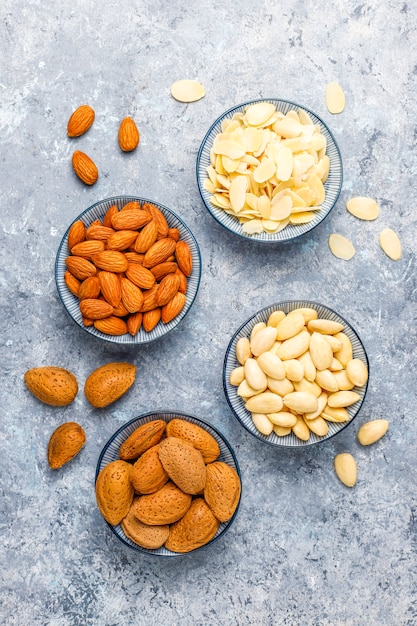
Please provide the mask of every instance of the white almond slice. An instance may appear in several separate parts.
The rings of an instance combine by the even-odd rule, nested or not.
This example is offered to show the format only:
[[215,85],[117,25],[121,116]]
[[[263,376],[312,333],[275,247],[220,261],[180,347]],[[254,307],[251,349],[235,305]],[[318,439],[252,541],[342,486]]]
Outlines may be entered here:
[[329,247],[333,255],[343,260],[349,260],[353,257],[355,253],[355,249],[351,241],[345,237],[341,235],[336,233],[332,233],[329,237],[328,242]]
[[227,176],[219,174],[218,176],[217,174],[217,182],[225,189],[230,189],[231,183],[231,181]]
[[325,191],[324,186],[320,178],[317,174],[313,174],[308,177],[306,181],[308,185],[316,196],[315,200],[315,204],[322,204],[325,199]]
[[287,147],[281,145],[279,152],[279,161],[277,165],[276,174],[277,178],[281,181],[288,181],[292,175],[293,167],[293,154],[291,150]]
[[292,200],[290,196],[284,193],[276,202],[274,197],[271,204],[270,219],[279,221],[287,219],[290,215],[292,210]]
[[281,143],[290,149],[294,153],[305,151],[309,149],[309,142],[302,136],[298,136],[300,137],[284,139]]
[[277,121],[274,125],[273,129],[276,133],[282,137],[287,138],[294,138],[299,136],[302,132],[302,126],[298,119],[293,119],[287,115],[283,120]]
[[246,205],[252,209],[252,210],[257,211],[257,209],[258,197],[252,193],[247,193],[246,196]]
[[236,176],[231,183],[229,193],[230,204],[232,209],[238,214],[243,208],[245,204],[246,198],[247,184],[247,180],[246,176]]
[[263,183],[267,181],[274,175],[276,170],[276,166],[274,162],[270,158],[266,157],[261,162],[258,166],[254,171],[254,180],[258,183]]
[[272,234],[274,234],[282,230],[280,221],[275,221],[267,219],[263,219],[262,221],[263,227],[265,232]]
[[263,195],[258,198],[258,202],[257,204],[259,213],[260,213],[264,221],[265,220],[269,220],[271,208],[271,202],[268,196],[264,195]]
[[241,159],[241,163],[243,164],[243,163],[250,166],[254,166],[256,167],[260,164],[260,160],[255,157],[254,156],[249,154],[245,154]]
[[217,193],[215,194],[214,195],[214,199],[217,203],[217,206],[227,209],[231,208],[229,199],[222,194]]
[[240,159],[245,153],[245,149],[243,145],[231,139],[225,139],[217,141],[213,144],[213,150],[215,154],[222,155],[226,156],[233,160]]
[[402,248],[400,240],[396,232],[389,228],[387,228],[380,232],[379,242],[381,248],[388,257],[395,261],[399,260],[402,255]]
[[369,197],[362,197],[361,196],[352,198],[347,201],[346,206],[347,210],[353,215],[359,219],[369,221],[374,220],[378,217],[379,213],[379,207],[376,201]]
[[320,132],[315,132],[312,136],[309,148],[317,152],[318,152],[324,148],[324,150],[327,146],[327,141],[325,136]]
[[298,109],[298,117],[301,124],[306,125],[313,125],[314,123],[309,114],[303,109]]
[[341,113],[345,107],[345,95],[340,85],[336,82],[329,82],[326,87],[326,91],[325,95],[326,105],[330,113],[335,114]]
[[300,212],[292,213],[289,218],[289,223],[293,225],[298,225],[308,223],[312,221],[315,217],[314,213],[310,211],[306,212]]
[[306,204],[302,197],[298,195],[298,193],[291,189],[287,189],[286,194],[291,198],[293,207],[293,211],[297,209],[305,209],[306,205]]
[[232,159],[226,155],[222,155],[221,159],[222,159],[223,168],[226,174],[230,174],[235,172],[238,170],[240,163],[240,159]]
[[242,231],[247,234],[258,234],[263,232],[263,228],[262,221],[260,220],[252,220],[245,223],[242,228]]
[[325,183],[328,177],[330,169],[330,160],[328,156],[329,155],[324,155],[318,162],[317,166],[316,167],[316,173],[320,178],[323,183]]
[[250,126],[259,126],[265,123],[269,119],[276,109],[274,104],[266,102],[260,102],[252,105],[247,108],[245,113],[245,117],[247,121]]
[[179,80],[175,82],[171,85],[171,94],[175,100],[182,102],[187,103],[197,101],[205,96],[205,90],[203,85],[197,81],[193,80],[186,80]]

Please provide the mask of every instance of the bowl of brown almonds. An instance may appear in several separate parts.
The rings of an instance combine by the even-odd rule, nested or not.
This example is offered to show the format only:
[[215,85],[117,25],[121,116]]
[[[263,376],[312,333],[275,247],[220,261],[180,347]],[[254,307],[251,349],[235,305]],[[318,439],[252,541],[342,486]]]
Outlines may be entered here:
[[272,244],[290,241],[311,231],[327,217],[339,197],[343,179],[341,153],[329,127],[312,111],[295,103],[280,99],[262,99],[244,103],[227,110],[211,125],[200,146],[197,161],[197,181],[201,197],[212,217],[230,232],[250,240]]
[[55,266],[55,278],[59,296],[67,312],[76,324],[94,337],[113,343],[135,345],[148,343],[162,337],[176,327],[189,311],[196,297],[201,277],[201,259],[198,244],[189,228],[172,210],[156,202],[134,196],[118,196],[99,201],[79,215],[68,228],[58,249]]
[[163,557],[173,557],[193,553],[218,541],[232,525],[237,515],[241,497],[241,482],[239,465],[233,450],[224,436],[213,426],[201,419],[181,412],[159,410],[144,414],[131,420],[118,429],[104,446],[97,463],[95,490],[98,509],[111,530],[122,543],[135,551]]
[[246,430],[263,442],[276,446],[293,447],[302,447],[326,441],[346,428],[356,417],[365,399],[369,375],[369,363],[365,349],[357,333],[343,317],[327,306],[311,301],[296,300],[279,302],[264,308],[246,320],[234,334],[228,346],[224,361],[223,382],[226,398],[233,413]]

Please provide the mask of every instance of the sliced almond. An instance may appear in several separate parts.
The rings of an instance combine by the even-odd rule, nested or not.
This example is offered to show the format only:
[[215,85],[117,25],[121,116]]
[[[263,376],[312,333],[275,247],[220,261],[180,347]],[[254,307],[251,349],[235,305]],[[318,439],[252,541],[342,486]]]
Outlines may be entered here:
[[196,101],[202,98],[205,94],[205,90],[202,84],[197,81],[184,79],[185,80],[179,80],[175,82],[171,85],[171,94],[173,98],[181,102],[187,103]]
[[359,219],[369,221],[374,220],[378,217],[379,213],[379,207],[376,201],[372,198],[368,197],[359,196],[351,198],[347,201],[346,206],[347,210],[353,215]]
[[246,118],[250,126],[260,126],[263,124],[271,117],[275,110],[275,106],[271,103],[265,102],[260,102],[252,105],[247,108],[245,112]]
[[355,253],[355,249],[351,241],[342,235],[336,233],[332,233],[328,239],[328,244],[331,251],[334,256],[343,260],[349,260],[353,257]]
[[389,228],[387,228],[381,231],[379,239],[379,243],[381,248],[388,257],[395,261],[401,259],[402,253],[402,248],[400,240],[396,232]]
[[231,206],[235,213],[239,213],[244,206],[246,198],[247,182],[247,176],[238,176],[232,180],[229,191],[229,197]]
[[341,113],[345,107],[345,95],[341,86],[337,82],[333,81],[326,84],[326,90],[325,95],[326,105],[330,113],[335,114]]

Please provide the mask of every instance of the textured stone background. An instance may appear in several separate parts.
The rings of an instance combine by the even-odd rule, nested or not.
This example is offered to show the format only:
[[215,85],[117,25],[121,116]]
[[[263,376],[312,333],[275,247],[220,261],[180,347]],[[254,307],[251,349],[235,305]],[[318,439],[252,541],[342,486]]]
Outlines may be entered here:
[[[185,625],[400,626],[417,624],[416,325],[416,220],[415,216],[417,52],[416,43],[417,13],[413,2],[393,0],[378,3],[272,0],[169,2],[109,1],[100,5],[82,0],[69,3],[3,0],[1,11],[0,139],[2,374],[0,551],[0,622],[15,626],[124,625],[137,624]],[[94,201],[117,194],[133,194],[155,199],[176,211],[192,229],[201,247],[203,266],[201,287],[193,309],[176,331],[158,343],[139,349],[121,349],[96,342],[75,326],[60,305],[54,282],[54,262],[59,243],[69,223]],[[118,543],[97,512],[93,488],[95,467],[101,447],[124,421],[155,408],[182,410],[209,420],[231,440],[241,466],[244,492],[239,516],[225,539],[206,551],[171,561],[139,556]],[[371,365],[370,387],[358,421],[323,446],[289,452],[267,448],[243,430],[229,410],[222,389],[222,361],[231,334],[253,312],[280,299],[310,298],[337,309],[358,331],[368,351]],[[213,120],[230,106],[259,97],[284,97],[311,108],[330,125],[343,155],[344,179],[342,192],[332,215],[310,236],[290,245],[266,249],[227,234],[204,209],[196,186],[195,163],[200,142]],[[23,373],[31,367],[52,364],[72,369],[82,386],[89,373],[101,364],[121,358],[135,362],[139,371],[134,389],[106,411],[92,410],[81,392],[71,406],[61,409],[40,405],[23,386]],[[45,455],[49,435],[61,422],[75,419],[87,430],[87,446],[74,461],[56,473],[48,469]],[[66,138],[66,123],[71,112],[84,101],[95,107],[96,121],[90,132],[75,141]],[[191,105],[178,104],[168,94],[172,81],[181,78],[196,78],[206,86],[206,98]],[[360,422],[386,416],[392,422],[387,436],[370,449],[360,448],[355,437]],[[359,481],[352,491],[339,484],[332,468],[335,453],[350,450],[358,461]],[[71,154],[75,148],[86,151],[99,165],[100,180],[87,189],[72,173]],[[376,197],[382,210],[377,222],[360,222],[347,213],[344,202],[354,194]],[[122,154],[117,145],[118,122],[125,114],[136,118],[143,138],[135,154]],[[379,250],[378,233],[387,225],[397,230],[403,242],[403,260],[394,263]],[[337,231],[352,238],[358,253],[349,263],[333,258],[327,246],[328,234]],[[346,94],[346,109],[339,117],[328,114],[323,95],[330,80],[341,82]]]

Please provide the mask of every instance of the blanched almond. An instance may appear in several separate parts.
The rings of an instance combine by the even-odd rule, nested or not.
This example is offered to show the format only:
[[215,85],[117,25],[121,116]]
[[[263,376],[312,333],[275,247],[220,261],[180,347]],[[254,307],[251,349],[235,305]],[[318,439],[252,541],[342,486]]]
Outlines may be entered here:
[[297,391],[288,394],[283,397],[283,402],[285,406],[299,414],[310,413],[316,410],[318,406],[318,402],[317,397],[309,393],[300,391],[298,393]]
[[365,385],[368,379],[368,372],[367,368],[365,364],[361,359],[356,358],[350,360],[346,365],[346,375],[355,386],[361,387]]
[[268,391],[259,394],[248,399],[244,407],[250,412],[261,413],[270,413],[279,412],[283,406],[283,402],[282,398],[278,395]]
[[277,334],[277,329],[271,326],[267,326],[259,331],[255,335],[250,342],[250,348],[253,355],[258,356],[264,352],[268,351],[272,346],[275,341]]
[[256,413],[254,411],[251,415],[253,423],[259,432],[264,435],[267,436],[271,434],[273,429],[273,424],[268,418],[266,414],[262,413]]
[[242,381],[243,381],[245,377],[244,366],[241,366],[234,368],[231,372],[229,376],[229,381],[231,385],[235,386],[239,386]]
[[296,423],[292,428],[293,433],[297,436],[296,437],[303,441],[307,441],[310,437],[310,432],[311,432],[309,428],[305,422],[302,417],[297,417],[297,421]]
[[275,425],[278,425],[283,427],[290,428],[296,424],[297,420],[297,416],[290,412],[284,411],[279,411],[281,412],[269,413],[267,416],[270,421]]
[[306,330],[300,330],[302,331],[290,338],[283,341],[277,350],[277,354],[282,360],[295,359],[299,357],[307,351],[309,347],[310,341],[310,333]]
[[362,397],[354,391],[344,390],[334,393],[330,394],[328,398],[328,405],[333,408],[344,408],[352,405],[356,403]]
[[342,483],[349,487],[353,487],[356,483],[357,479],[357,467],[356,462],[353,456],[349,453],[342,453],[337,455],[334,459],[334,465],[335,471],[338,477]]
[[296,310],[289,313],[278,323],[276,333],[276,338],[279,340],[285,340],[295,336],[302,330],[305,325],[305,321],[303,316],[301,312]]
[[370,445],[374,443],[383,437],[386,433],[388,429],[389,425],[389,421],[386,419],[377,419],[365,423],[361,425],[357,434],[358,442],[365,446]]
[[276,379],[281,380],[285,378],[285,369],[282,361],[277,355],[270,351],[266,351],[259,355],[257,362],[259,366],[265,374],[269,377]]
[[307,425],[310,430],[319,437],[323,437],[327,435],[329,428],[327,423],[322,417],[318,416],[318,417],[314,419],[308,420]]
[[252,358],[248,358],[245,362],[244,369],[246,379],[250,387],[256,390],[262,390],[266,389],[267,385],[267,377],[260,367],[256,359]]
[[333,352],[329,343],[326,339],[323,334],[317,332],[313,332],[310,339],[309,345],[309,349],[312,361],[317,369],[320,370],[328,369],[330,367],[333,357]]
[[326,84],[325,97],[326,105],[330,113],[334,114],[338,114],[342,112],[345,107],[345,95],[342,88],[339,83],[333,81]]
[[252,356],[249,339],[246,337],[242,337],[237,341],[236,348],[236,356],[239,363],[243,366],[248,357]]

